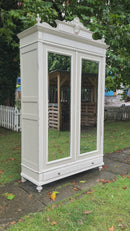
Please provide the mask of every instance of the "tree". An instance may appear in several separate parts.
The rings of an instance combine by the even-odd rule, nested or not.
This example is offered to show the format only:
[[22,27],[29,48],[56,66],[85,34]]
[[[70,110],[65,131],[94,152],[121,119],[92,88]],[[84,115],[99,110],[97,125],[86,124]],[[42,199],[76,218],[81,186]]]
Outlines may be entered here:
[[[106,66],[106,86],[108,90],[113,89],[119,89],[122,83],[126,87],[130,87],[129,68],[129,59],[130,61],[129,52],[129,20],[130,18],[128,9],[129,9],[129,0],[66,0],[68,1],[60,0],[25,0],[17,1],[1,0],[1,13],[0,30],[0,34],[2,38],[5,43],[6,48],[13,52],[14,56],[12,57],[15,61],[13,67],[18,65],[18,44],[17,33],[35,24],[36,22],[36,16],[38,12],[42,20],[48,23],[53,26],[55,26],[55,19],[70,21],[75,17],[79,17],[81,22],[88,28],[94,32],[93,37],[94,39],[98,39],[104,37],[105,41],[109,46],[107,51]],[[13,86],[19,71],[16,67],[17,73],[15,71],[15,78],[11,77],[11,79],[14,79]],[[5,74],[4,79],[7,84],[9,76],[8,78]],[[0,58],[0,64],[1,66],[5,59]],[[3,77],[2,71],[0,74],[0,84]],[[4,49],[2,45],[0,48],[3,55]],[[12,90],[14,93],[14,88]]]
[[[77,15],[83,23],[89,29],[94,32],[93,37],[95,39],[99,39],[104,37],[106,44],[110,45],[107,51],[106,66],[106,86],[108,90],[112,89],[119,89],[122,84],[126,87],[130,88],[130,75],[129,77],[130,69],[129,71],[130,63],[130,49],[129,42],[130,38],[129,33],[130,32],[129,27],[130,18],[129,9],[128,11],[130,2],[127,0],[84,0],[76,1],[67,1],[69,6],[66,12],[65,17],[68,21],[71,15]],[[78,3],[76,8],[76,2]]]
[[53,10],[53,3],[39,0],[32,1],[28,0],[21,1],[13,0],[1,0],[0,5],[0,61],[0,104],[4,104],[13,106],[15,103],[15,96],[16,80],[20,73],[19,66],[19,41],[17,37],[17,34],[27,28],[35,24],[36,22],[36,16],[38,12],[43,20],[54,25],[55,20],[58,14],[54,8]]
[[15,1],[11,0],[1,0],[0,5],[0,10],[1,8],[0,15],[0,104],[4,104],[13,106],[14,105],[15,97],[16,79],[19,73],[19,60],[18,39],[16,35],[18,31],[18,25],[19,25],[17,20],[11,18],[10,14],[8,14],[9,11],[18,9],[16,4]]

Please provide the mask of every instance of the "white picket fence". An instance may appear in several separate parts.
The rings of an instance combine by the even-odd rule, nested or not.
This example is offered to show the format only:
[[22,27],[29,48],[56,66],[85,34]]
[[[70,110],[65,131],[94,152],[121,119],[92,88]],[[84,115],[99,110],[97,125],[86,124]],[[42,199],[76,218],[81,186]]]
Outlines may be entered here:
[[17,108],[13,107],[6,106],[2,105],[0,105],[0,126],[13,130],[19,132],[17,131],[21,130],[21,114],[18,110]]

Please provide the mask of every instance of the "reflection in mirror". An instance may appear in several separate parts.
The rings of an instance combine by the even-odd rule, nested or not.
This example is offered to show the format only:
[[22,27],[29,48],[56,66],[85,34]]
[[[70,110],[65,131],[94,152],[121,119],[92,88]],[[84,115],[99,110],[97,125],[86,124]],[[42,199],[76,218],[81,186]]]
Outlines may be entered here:
[[61,55],[54,53],[48,53],[48,161],[52,161],[70,156],[70,104],[71,90],[70,86],[71,78],[71,58],[67,56]]
[[81,119],[80,126],[81,130],[80,143],[80,154],[86,153],[97,149],[97,100],[98,92],[97,94],[98,88],[98,63],[93,61],[85,60],[83,58],[82,62],[82,66],[81,89]]

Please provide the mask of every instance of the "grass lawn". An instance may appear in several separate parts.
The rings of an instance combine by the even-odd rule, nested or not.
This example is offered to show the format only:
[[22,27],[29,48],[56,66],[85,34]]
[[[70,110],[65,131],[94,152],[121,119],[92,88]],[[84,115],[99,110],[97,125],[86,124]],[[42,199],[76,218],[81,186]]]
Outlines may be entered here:
[[48,143],[49,143],[48,148],[48,154],[49,152],[48,156],[49,161],[50,161],[63,158],[68,157],[69,157],[70,153],[70,132],[68,131],[60,132],[62,131],[53,130],[49,130],[49,134]]
[[[69,157],[70,155],[70,133],[69,131],[65,131],[49,130],[49,146],[48,144],[49,161],[50,161],[63,158],[65,157]],[[86,130],[88,131],[84,131],[81,133],[80,146],[80,154],[96,150],[96,127],[91,127]]]
[[[123,121],[125,122],[105,122],[104,131],[104,153],[112,152],[118,150],[118,149],[122,149],[130,146],[130,141],[129,143],[130,137],[130,133],[129,122]],[[49,130],[49,144],[48,148],[49,152],[49,161],[50,161],[62,158],[67,157],[70,155],[70,132],[68,131],[61,132],[54,130]],[[81,135],[80,146],[80,153],[90,152],[91,151],[96,150],[96,127],[91,127],[86,131],[82,131]]]
[[46,211],[42,212],[39,212],[35,214],[30,214],[22,219],[19,223],[11,226],[10,231],[21,231],[19,230],[30,231],[42,230],[45,231],[63,231],[61,230],[70,231],[119,231],[123,230],[128,231],[130,227],[128,226],[129,218],[129,213],[130,205],[129,201],[130,191],[130,180],[128,176],[124,177],[119,177],[117,181],[108,184],[102,185],[104,184],[99,184],[88,192],[84,192],[81,197],[81,194],[67,200],[52,205],[46,208]]
[[129,147],[130,147],[130,121],[120,121],[118,122],[106,122],[104,128],[104,153],[107,153],[112,152],[117,150],[122,149]]
[[[21,151],[21,134],[2,128],[0,128],[0,183],[2,184],[7,183],[11,181],[20,179],[20,173]],[[125,148],[130,147],[130,129],[129,122],[123,121],[121,122],[107,122],[105,123],[104,132],[104,153],[112,152],[121,149]],[[60,135],[56,136],[56,131],[51,131],[49,134],[49,160],[52,160],[69,156],[70,145],[69,136],[69,132],[64,131],[66,132],[57,133]],[[96,131],[95,133],[96,128],[92,128],[94,129],[90,129],[88,134],[83,134],[82,132],[81,139],[81,152],[92,151],[90,150],[95,150]]]
[[[59,203],[54,203],[45,209],[46,211],[30,214],[22,219],[22,220],[8,229],[10,231],[34,231],[38,230],[49,231],[62,231],[60,230],[71,231],[118,231],[123,230],[128,231],[130,227],[128,228],[130,203],[129,204],[130,190],[130,180],[128,176],[120,177],[114,182],[106,184],[99,183],[98,185],[87,192],[88,191],[82,191],[74,196],[73,198],[69,198]],[[21,134],[0,128],[0,184],[4,184],[14,180],[19,180],[20,178],[21,140]],[[105,123],[104,134],[104,153],[112,152],[124,148],[130,147],[130,135],[129,122],[109,122]],[[53,133],[49,136],[52,146],[49,147],[51,151],[56,152],[52,157],[50,154],[50,159],[53,159],[59,150],[59,155],[63,155],[62,146],[67,149],[65,150],[64,155],[69,149],[70,144],[67,135],[57,140],[61,142],[58,147],[54,142],[55,134]],[[84,147],[87,139],[87,149],[89,152],[89,148],[93,149],[93,140],[95,140],[94,129],[88,136],[82,133],[81,146]]]
[[20,174],[21,166],[20,168],[21,156],[21,134],[16,132],[12,132],[12,131],[6,129],[0,128],[0,183],[2,184],[7,183],[11,181],[20,179]]

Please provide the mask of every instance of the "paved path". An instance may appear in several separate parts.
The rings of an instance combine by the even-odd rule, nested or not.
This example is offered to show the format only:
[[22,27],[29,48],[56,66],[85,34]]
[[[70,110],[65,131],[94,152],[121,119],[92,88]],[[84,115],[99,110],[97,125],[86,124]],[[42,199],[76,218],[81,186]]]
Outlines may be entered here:
[[[56,202],[73,196],[73,195],[78,192],[74,190],[74,186],[79,189],[79,191],[83,189],[87,190],[91,187],[96,185],[100,179],[111,180],[115,179],[117,175],[127,175],[130,171],[130,148],[122,151],[118,151],[113,153],[107,154],[104,156],[104,160],[105,166],[101,172],[97,169],[90,170],[58,181],[45,185],[41,193],[38,193],[35,185],[27,181],[25,183],[21,183],[15,182],[7,184],[4,186],[0,186],[0,231],[6,230],[6,229],[10,224],[13,221],[17,222],[21,217],[31,212],[31,213],[43,210],[48,205],[55,202],[50,199],[49,192],[55,191],[55,190],[59,192],[56,198]],[[7,192],[15,194],[15,198],[12,200],[7,200],[2,194]],[[85,181],[85,183],[81,183],[80,181]],[[72,183],[75,182],[75,184]]]

